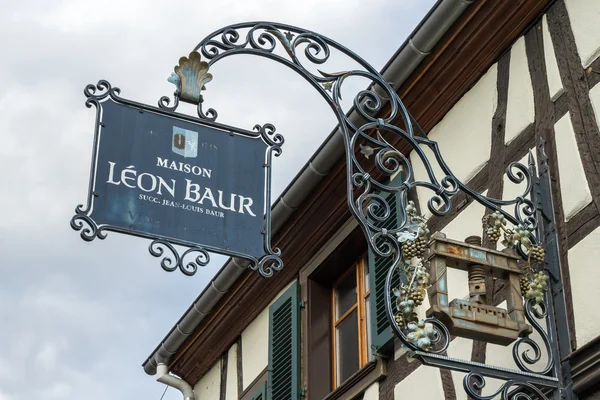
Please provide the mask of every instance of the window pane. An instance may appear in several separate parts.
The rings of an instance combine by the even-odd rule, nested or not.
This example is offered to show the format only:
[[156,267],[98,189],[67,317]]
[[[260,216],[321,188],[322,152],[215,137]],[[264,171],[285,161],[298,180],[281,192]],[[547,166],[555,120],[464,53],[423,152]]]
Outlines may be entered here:
[[371,336],[371,311],[370,307],[371,295],[368,295],[365,300],[366,325],[367,346],[368,360],[369,361],[373,360],[373,354]]
[[358,322],[357,311],[355,310],[350,314],[336,327],[336,344],[337,364],[336,368],[337,372],[337,384],[338,386],[359,369]]
[[356,303],[356,292],[357,288],[356,281],[356,274],[354,269],[347,274],[340,282],[336,288],[335,291],[336,321],[347,311]]
[[365,293],[369,293],[370,291],[369,272],[369,270],[366,259],[365,261],[364,259],[363,267],[364,273],[364,279]]

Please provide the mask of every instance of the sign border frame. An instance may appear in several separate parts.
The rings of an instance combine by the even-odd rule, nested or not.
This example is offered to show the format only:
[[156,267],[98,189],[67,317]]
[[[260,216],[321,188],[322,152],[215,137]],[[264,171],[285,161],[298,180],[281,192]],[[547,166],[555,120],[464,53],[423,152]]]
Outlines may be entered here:
[[[149,251],[152,256],[162,259],[160,264],[163,269],[170,272],[180,269],[185,275],[192,276],[197,272],[198,267],[206,266],[210,261],[209,252],[244,259],[250,261],[250,269],[257,270],[264,277],[271,277],[274,272],[282,269],[284,265],[279,248],[271,248],[271,205],[272,157],[281,155],[284,138],[272,124],[255,125],[252,131],[223,124],[213,121],[175,112],[175,108],[165,107],[163,97],[159,101],[159,108],[120,97],[120,89],[111,85],[107,80],[100,80],[96,85],[90,84],[85,87],[84,94],[87,98],[85,104],[87,108],[95,107],[96,113],[91,164],[86,205],[80,203],[75,209],[75,215],[70,219],[70,224],[73,229],[80,232],[80,237],[85,241],[90,242],[97,238],[103,241],[107,236],[107,232],[111,231],[152,240],[149,246]],[[103,111],[102,104],[111,100],[116,103],[136,108],[141,112],[151,112],[219,130],[224,134],[239,135],[263,141],[267,146],[263,166],[265,170],[264,205],[264,222],[262,231],[264,255],[258,258],[248,254],[164,236],[123,228],[108,224],[99,224],[90,216],[94,203],[97,173],[97,165],[101,130],[104,125],[102,118]],[[189,248],[181,254],[174,245]]]

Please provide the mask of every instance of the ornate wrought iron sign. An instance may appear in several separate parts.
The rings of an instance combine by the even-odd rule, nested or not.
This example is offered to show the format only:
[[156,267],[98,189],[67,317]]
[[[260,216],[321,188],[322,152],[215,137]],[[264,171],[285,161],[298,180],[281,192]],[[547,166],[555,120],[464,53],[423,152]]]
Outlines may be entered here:
[[[211,66],[224,57],[240,54],[251,54],[271,59],[292,69],[312,85],[328,103],[337,117],[345,144],[348,205],[363,231],[370,247],[377,256],[392,260],[386,280],[386,310],[391,327],[399,340],[424,364],[447,368],[466,373],[463,386],[472,399],[526,399],[573,398],[568,364],[559,362],[568,354],[568,336],[564,298],[561,289],[560,264],[546,157],[542,143],[537,152],[541,170],[538,176],[531,154],[529,166],[513,163],[508,166],[507,176],[512,182],[524,184],[523,194],[511,200],[495,199],[475,192],[456,177],[445,162],[436,142],[415,133],[420,129],[391,85],[370,64],[342,45],[317,33],[278,23],[259,22],[232,25],[215,31],[200,42],[196,48]],[[442,216],[451,211],[454,197],[461,191],[490,210],[490,214],[483,221],[487,239],[494,244],[503,233],[508,253],[447,239],[439,234],[430,238],[426,222],[407,198],[408,192],[418,187],[432,191],[427,206],[433,215]],[[504,344],[514,343],[512,352],[515,367],[511,369],[451,358],[446,355],[453,334]],[[446,265],[469,271],[470,301],[455,300],[449,303],[446,281]],[[509,281],[508,311],[486,303],[483,287],[486,272]],[[341,107],[341,88],[349,77],[367,78],[372,84],[354,97],[355,119]],[[339,72],[325,72],[312,68],[327,62],[333,49],[359,65],[358,69]],[[425,167],[425,179],[417,179],[406,153],[395,148],[393,143],[403,143]],[[432,306],[424,319],[419,320],[415,311],[427,292]],[[487,378],[502,380],[500,387],[482,395]],[[393,217],[390,201],[396,201],[400,210],[396,223],[391,227],[386,222]],[[198,113],[201,118],[217,118],[213,109],[204,114],[199,106]],[[528,335],[535,330],[541,340],[541,345]],[[402,170],[404,179],[391,179]],[[387,103],[388,111],[383,118],[379,116]],[[434,155],[435,160],[427,158],[426,148]],[[429,247],[428,259],[423,259],[425,247]],[[432,162],[440,166],[441,174],[432,167]]]
[[[200,92],[211,78],[206,62],[201,62],[199,53],[193,52],[189,58],[183,57],[169,80],[177,86],[175,107],[168,107],[169,100],[162,97],[157,108],[127,100],[119,96],[120,91],[105,81],[85,87],[86,107],[96,106],[96,125],[87,203],[77,207],[71,222],[73,229],[81,231],[83,240],[104,239],[108,230],[153,239],[148,250],[153,256],[162,257],[161,266],[169,272],[179,268],[185,275],[193,275],[199,266],[205,266],[209,261],[209,251],[247,259],[264,277],[283,267],[278,249],[272,250],[270,244],[270,189],[272,156],[280,155],[283,138],[272,125],[256,126],[250,131],[216,123],[206,118],[196,118],[175,112],[179,99],[198,105],[199,115],[203,117]],[[180,255],[174,245],[189,247]]]

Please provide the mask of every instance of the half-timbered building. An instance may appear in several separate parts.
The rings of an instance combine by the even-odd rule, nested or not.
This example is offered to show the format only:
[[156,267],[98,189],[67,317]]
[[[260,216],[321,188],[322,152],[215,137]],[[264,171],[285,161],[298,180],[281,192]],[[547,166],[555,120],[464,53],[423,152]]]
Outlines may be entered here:
[[[543,139],[548,157],[559,239],[563,289],[566,302],[570,352],[565,360],[570,366],[574,391],[584,400],[600,397],[600,318],[595,311],[600,303],[600,268],[595,264],[600,253],[600,6],[599,0],[532,0],[510,1],[478,0],[440,0],[381,70],[427,137],[438,142],[443,156],[456,176],[475,190],[494,198],[515,198],[523,189],[505,176],[507,166],[514,161],[527,164],[530,150],[537,164],[542,160],[538,145]],[[467,399],[462,385],[465,374],[427,366],[411,359],[390,329],[384,307],[383,285],[388,265],[369,251],[363,233],[347,207],[346,170],[342,137],[336,128],[272,207],[274,245],[282,249],[285,267],[266,280],[239,260],[230,258],[143,364],[148,375],[174,374],[194,389],[185,396],[202,400],[375,399]],[[457,194],[451,211],[442,217],[431,215],[426,204],[432,194],[421,187],[410,195],[421,212],[427,216],[430,232],[440,231],[457,240],[481,234],[486,208],[464,194]],[[457,337],[450,343],[447,356],[514,369],[510,347]],[[448,280],[450,298],[468,297],[467,275],[454,270]],[[425,172],[408,145],[399,140],[392,144],[412,160],[416,176]],[[493,305],[502,305],[505,300],[500,280],[487,289]],[[384,106],[379,114],[390,113]],[[485,390],[494,390],[492,381]]]

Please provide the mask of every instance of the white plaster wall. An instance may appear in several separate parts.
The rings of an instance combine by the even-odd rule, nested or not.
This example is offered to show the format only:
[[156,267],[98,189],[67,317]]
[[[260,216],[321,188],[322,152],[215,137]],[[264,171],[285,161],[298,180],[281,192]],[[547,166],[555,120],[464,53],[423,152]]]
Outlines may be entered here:
[[[441,230],[447,237],[451,239],[463,241],[466,237],[474,235],[482,236],[482,224],[481,220],[485,212],[485,207],[474,201],[470,205],[465,208],[454,220]],[[450,301],[456,298],[468,299],[469,290],[468,289],[468,275],[466,271],[454,269],[448,269],[447,275],[448,281],[448,292]],[[424,303],[423,308],[430,306]]]
[[598,261],[600,258],[600,228],[598,228],[568,251],[568,259],[572,291],[575,323],[577,346],[580,347],[587,343],[591,340],[600,335],[600,321],[597,310],[600,303],[600,291],[594,283],[600,281],[600,268],[598,268]]
[[[515,364],[512,358],[512,345],[507,347],[490,344],[488,342],[486,352],[486,364],[500,366],[511,369],[518,369]],[[448,356],[464,360],[470,360],[472,352],[473,340],[457,337],[450,344],[448,348]],[[463,388],[463,381],[466,374],[460,372],[452,371],[452,376],[457,396],[457,400],[467,400],[468,398]],[[482,394],[490,394],[497,390],[503,382],[498,380],[486,379],[486,385]],[[542,349],[544,347],[538,336],[531,336],[539,342]],[[504,303],[498,306],[506,309],[506,304]],[[540,362],[543,366],[546,359],[545,357]]]
[[256,318],[242,333],[242,353],[243,383],[243,389],[246,389],[253,380],[268,366],[268,342],[269,332],[268,328],[269,314],[269,308],[267,307]]
[[578,52],[581,58],[583,67],[588,67],[600,54],[600,20],[600,1],[594,0],[565,0],[565,4],[567,9]]
[[[501,367],[508,369],[519,370],[513,358],[512,353],[515,341],[513,343],[507,346],[498,345],[490,343],[486,343],[486,354],[485,363],[489,365]],[[539,344],[542,351],[539,363],[535,365],[534,371],[540,372],[547,363],[547,354],[545,353],[545,347],[541,338],[540,335],[535,332],[529,337]],[[486,379],[486,384],[482,394],[490,394],[500,388],[504,381],[492,379]],[[528,355],[533,356],[531,348],[524,344],[521,348],[521,353],[525,350],[529,350]],[[497,306],[506,310],[507,304],[505,301]],[[545,324],[542,320],[540,323],[545,330]]]
[[242,343],[242,361],[243,383],[243,390],[245,390],[254,380],[268,365],[269,315],[269,307],[294,283],[291,282],[275,296],[273,300],[251,323],[242,333],[241,337]]
[[[504,170],[503,183],[503,191],[502,200],[513,200],[523,195],[526,189],[527,184],[526,180],[518,184],[511,181]],[[506,211],[511,215],[514,215],[515,211],[514,205],[502,206],[502,209]],[[529,159],[528,154],[520,160],[518,162],[528,168]],[[538,172],[537,163],[536,148],[529,149],[534,156],[534,163]],[[502,239],[497,242],[497,248],[501,250],[504,247],[501,243]],[[518,170],[513,168],[513,173],[517,174]],[[511,223],[507,221],[509,228]]]
[[[526,188],[526,180],[521,183],[517,184],[511,181],[508,177],[506,171],[502,171],[505,173],[503,177],[503,194],[502,198],[506,200],[513,199],[523,194]],[[523,165],[527,168],[529,167],[529,155],[527,154],[517,162]],[[530,148],[529,150],[532,154],[534,159],[534,163],[537,169],[537,163],[536,148]],[[507,211],[514,211],[514,207],[510,206],[512,207],[507,208]],[[518,170],[513,168],[513,172],[516,174]]]
[[[403,344],[400,339],[394,338],[394,360],[397,360],[407,352],[406,348]],[[425,306],[425,301],[421,308],[426,310],[428,308],[428,304],[426,305]]]
[[564,214],[567,221],[574,216],[588,204],[592,201],[592,198],[580,157],[569,112],[555,124],[555,134],[559,169],[561,192]]
[[547,16],[544,14],[542,23],[543,31],[543,37],[544,55],[547,73],[550,96],[553,101],[557,98],[564,92],[556,58],[554,48],[548,27]]
[[[453,172],[464,181],[474,176],[488,161],[491,144],[491,120],[496,107],[497,94],[496,89],[497,70],[495,64],[430,133],[429,137],[438,142],[442,153]],[[600,269],[595,267],[594,260],[600,259],[600,227],[569,251],[569,258],[578,346],[582,346],[600,334],[600,318],[577,317],[595,315],[594,305],[600,302],[600,291],[590,287],[589,282],[600,278]],[[555,124],[562,193],[566,221],[592,201],[579,154],[569,114]],[[511,142],[535,119],[532,83],[527,62],[524,37],[521,37],[512,47],[511,56],[505,143]],[[565,0],[582,62],[586,67],[600,55],[600,1],[580,0]],[[395,398],[443,398],[440,375],[436,368],[421,367],[395,387]],[[481,235],[481,218],[484,214],[484,207],[472,202],[453,222],[442,230],[450,238],[461,240],[470,235]],[[550,35],[546,15],[542,23],[545,57],[550,95],[553,101],[564,92]],[[512,356],[513,344],[506,346],[487,344],[486,363],[512,369],[517,369]],[[449,299],[468,296],[466,272],[449,270]],[[448,356],[470,360],[473,340],[457,338],[449,345]],[[505,175],[503,199],[511,199],[523,193],[524,184],[515,185]],[[600,85],[596,85],[589,93],[595,111],[596,119],[600,125]],[[462,387],[463,374],[452,371],[458,400],[468,399]],[[419,187],[418,191],[422,213],[430,216],[426,203],[433,192]],[[425,169],[413,151],[411,157],[416,179],[425,179]],[[485,393],[499,386],[501,382],[488,379]],[[406,353],[397,342],[395,359]],[[541,344],[541,338],[535,331],[530,337]],[[420,309],[422,315],[429,306],[427,299]],[[539,365],[544,365],[548,355],[543,353]],[[520,162],[527,167],[528,159],[526,155]],[[474,139],[473,145],[466,146],[464,141]],[[434,165],[435,172],[440,174],[439,166]],[[428,157],[433,160],[431,152],[427,151]],[[457,128],[468,121],[468,126]],[[470,130],[477,127],[478,133]],[[505,303],[498,306],[507,308]]]
[[366,391],[364,392],[362,400],[379,400],[379,384],[380,383],[376,382],[375,383],[368,387]]
[[505,142],[508,143],[515,139],[527,126],[533,122],[535,117],[533,93],[531,78],[527,61],[525,41],[524,37],[520,37],[511,48],[510,57],[509,79],[507,109],[505,133]]
[[[458,178],[465,182],[474,176],[489,160],[491,144],[491,121],[497,105],[497,67],[495,63],[470,91],[466,93],[435,127],[430,132],[428,137],[438,143],[441,152],[448,166]],[[424,166],[417,154],[413,151],[410,156],[416,179],[428,181]],[[430,215],[426,205],[433,192],[427,189],[417,188],[418,194],[420,199],[422,212],[426,215]],[[438,179],[442,179],[441,170],[431,152],[427,150],[427,155],[432,163]]]
[[594,109],[594,113],[597,124],[599,124],[600,126],[600,85],[596,85],[590,90],[589,94],[593,109]]
[[229,348],[227,359],[226,383],[225,400],[238,400],[238,387],[237,383],[238,379],[237,362],[237,354],[238,348],[237,344],[235,344]]
[[394,399],[398,400],[415,399],[444,399],[444,395],[442,385],[440,371],[438,368],[425,366],[421,366],[394,387]]
[[[449,344],[447,352],[449,357],[470,361],[471,360],[473,341],[469,339],[457,337]],[[451,371],[456,394],[456,400],[468,400],[468,397],[463,388],[463,382],[465,375],[467,374],[455,371]]]
[[[486,360],[487,364],[493,365],[515,370],[519,369],[512,356],[513,348],[516,342],[514,342],[508,346],[504,346],[487,343]],[[548,355],[545,349],[544,343],[540,334],[536,330],[528,337],[539,345],[541,350],[540,356],[540,360],[532,366],[528,366],[535,372],[542,372],[545,366],[547,365]],[[528,351],[529,356],[533,357],[533,350],[526,344],[522,344],[520,347],[520,351],[521,355],[524,351]],[[546,329],[545,322],[541,321],[543,328]],[[506,308],[505,304],[501,307]]]
[[197,383],[194,387],[194,391],[196,398],[206,400],[219,400],[220,396],[221,367],[221,363],[220,358],[211,368]]

